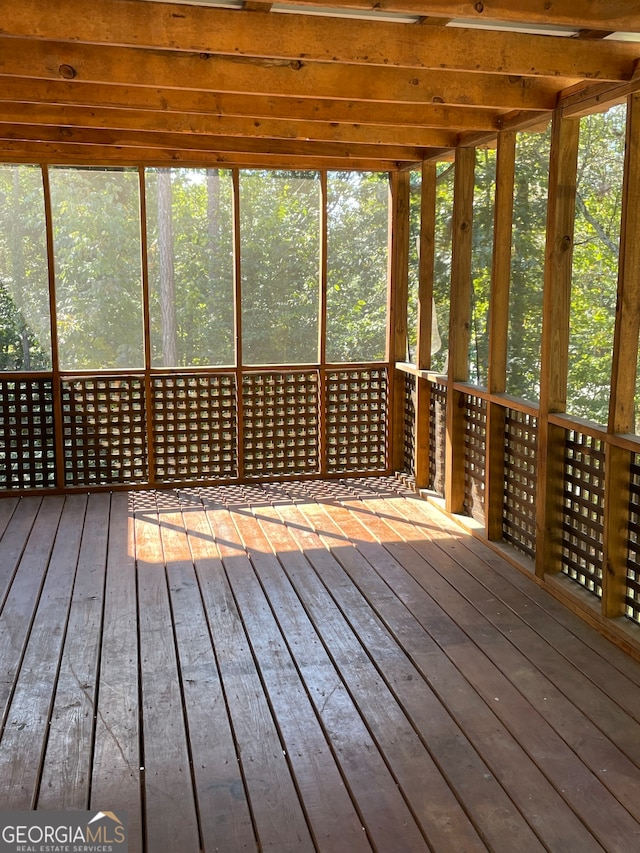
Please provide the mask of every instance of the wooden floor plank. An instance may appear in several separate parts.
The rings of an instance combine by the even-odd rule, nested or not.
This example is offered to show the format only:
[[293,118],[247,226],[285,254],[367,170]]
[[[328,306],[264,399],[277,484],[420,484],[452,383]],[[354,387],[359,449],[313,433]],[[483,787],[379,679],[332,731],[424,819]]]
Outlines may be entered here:
[[183,700],[179,675],[161,535],[162,517],[147,500],[144,504],[135,495],[135,534],[139,605],[140,654],[144,783],[146,818],[146,843],[149,851],[164,850],[169,838],[173,847],[183,853],[199,853],[200,841],[183,707]]
[[161,512],[163,549],[167,557],[167,570],[192,757],[194,777],[204,851],[255,850],[255,836],[228,715],[227,706],[193,562],[189,541],[197,538],[211,549],[212,537],[202,504],[183,496],[174,507]]
[[[463,537],[463,541],[466,549],[481,559],[506,583],[513,587],[526,602],[533,602],[542,611],[550,616],[566,631],[632,681],[635,685],[640,685],[640,669],[637,661],[611,641],[590,626],[574,612],[564,605],[525,574],[514,569],[510,563],[474,537]],[[458,530],[457,535],[464,535],[463,531]]]
[[17,497],[6,497],[0,500],[0,541],[16,509],[19,505],[21,499]]
[[[640,686],[640,668],[637,661],[598,632],[593,630],[586,622],[520,571],[518,571],[498,553],[475,537],[468,534],[454,521],[442,512],[434,512],[430,504],[413,493],[403,490],[409,516],[416,522],[430,520],[435,536],[450,544],[463,567],[469,562],[477,566],[477,558],[499,578],[499,588],[505,593],[511,588],[517,592],[517,599],[520,603],[520,614],[526,622],[529,616],[536,617],[547,613],[557,625],[544,621],[545,636],[551,639],[558,650],[563,651],[568,644],[578,640],[585,647],[596,653],[605,663],[605,669],[612,666],[635,684]],[[538,606],[529,611],[531,601]],[[608,671],[603,683],[609,684]],[[463,551],[457,548],[456,543],[463,545]]]
[[118,814],[126,813],[128,818],[128,843],[130,853],[143,853],[141,785],[140,781],[141,767],[139,719],[139,675],[134,526],[133,515],[128,506],[128,496],[124,493],[114,493],[111,500],[99,677],[97,697],[90,805],[92,809],[111,810]]
[[[626,674],[612,669],[609,659],[615,648],[610,642],[602,648],[602,654],[597,654],[574,634],[554,619],[549,619],[541,608],[522,607],[522,598],[511,584],[507,585],[492,570],[486,560],[481,558],[466,546],[470,537],[452,536],[449,530],[436,528],[434,532],[435,541],[445,553],[452,557],[474,582],[483,584],[496,599],[506,604],[509,609],[502,607],[499,614],[505,621],[512,610],[516,615],[518,628],[522,628],[524,645],[533,650],[532,643],[542,651],[537,659],[544,658],[548,668],[555,662],[562,670],[563,664],[559,658],[564,658],[571,663],[573,668],[594,683],[616,703],[640,723],[640,686]],[[410,518],[410,527],[415,527],[415,509],[407,506],[408,502],[398,498],[395,503],[405,519]],[[512,631],[513,625],[502,624],[500,630]],[[603,712],[594,708],[595,717],[603,717]],[[609,720],[615,712],[605,712],[604,716]],[[481,591],[477,588],[470,593],[474,597]],[[553,646],[553,654],[547,655],[549,646]],[[534,641],[532,631],[538,634],[539,639]],[[490,557],[491,553],[487,548],[484,557]],[[566,684],[564,674],[560,680]]]
[[[265,563],[275,558],[269,554],[250,548],[251,563],[248,557],[233,557],[227,575],[272,707],[291,766],[317,850],[326,853],[363,853],[372,850],[362,826],[362,820],[355,808],[305,687],[276,619],[281,607],[273,609],[254,571],[269,571]],[[310,636],[305,644],[296,643],[298,653],[306,657],[317,642],[317,636]],[[231,525],[239,516],[234,512],[225,533],[233,534]],[[238,536],[235,543],[242,542]]]
[[[371,569],[371,565],[388,574],[393,568],[393,563],[369,548],[366,561],[353,547],[334,545],[333,554],[363,591],[371,604],[395,629],[406,654],[419,665],[419,672],[446,703],[454,700],[459,728],[426,702],[424,691],[415,688],[420,682],[402,676],[402,660],[397,661],[389,677],[394,678],[401,701],[416,720],[428,743],[435,744],[435,753],[440,765],[492,849],[508,850],[510,844],[521,843],[524,849],[535,849],[536,839],[526,837],[526,824],[494,779],[499,779],[538,833],[557,842],[580,838],[581,826],[574,817],[563,817],[558,827],[553,809],[558,810],[559,798],[511,737],[441,653],[428,635]],[[318,530],[329,531],[327,541],[339,542],[330,516],[316,515],[314,522]],[[351,617],[360,621],[359,610],[348,599],[343,602]],[[489,766],[480,760],[464,734],[474,739]],[[370,633],[368,639],[372,648],[380,648],[381,639]],[[585,849],[599,849],[585,833]],[[356,529],[356,541],[361,543],[366,534]],[[310,506],[302,505],[305,516],[314,514]],[[520,842],[513,842],[519,830],[523,836]]]
[[[0,801],[5,809],[31,809],[35,807],[40,779],[40,773],[43,751],[46,745],[52,700],[56,686],[61,650],[65,635],[67,619],[80,548],[87,496],[66,497],[60,519],[40,595],[37,581],[24,586],[21,593],[33,597],[30,608],[38,601],[0,744]],[[45,554],[50,546],[51,529],[57,517],[57,508],[45,529],[37,532],[45,534]]]
[[[0,610],[1,610],[10,589],[16,571],[20,563],[37,514],[41,504],[41,497],[22,498],[18,505],[12,512],[9,518],[5,517],[6,524],[0,536]],[[13,507],[14,501],[8,502]]]
[[[541,632],[532,642],[529,630],[522,631],[511,607],[516,604],[511,594],[503,595],[503,602],[496,598],[502,591],[498,585],[489,590],[456,573],[449,576],[458,590],[473,602],[473,609],[466,609],[465,630],[514,684],[527,700],[552,726],[637,820],[640,820],[640,803],[634,793],[629,791],[628,778],[633,772],[638,763],[637,742],[629,742],[628,733],[632,721],[600,690],[585,686],[579,707],[575,705],[563,692],[567,682],[571,682],[573,677],[571,666],[567,661],[556,665],[557,675],[552,681],[541,668],[526,666],[532,644],[539,643],[545,627],[540,626]],[[544,660],[557,654],[554,649],[545,649]],[[487,630],[487,620],[499,630],[490,634]],[[413,544],[420,551],[424,551],[424,543],[419,540]],[[603,729],[614,736],[612,740],[604,735]],[[411,523],[404,531],[416,531]],[[406,518],[406,508],[400,508]],[[538,663],[543,656],[540,651]]]
[[[460,849],[477,849],[478,836],[471,828],[412,725],[395,701],[387,685],[367,656],[359,641],[297,547],[277,515],[264,506],[255,512],[267,531],[267,537],[274,546],[278,557],[310,616],[318,633],[331,650],[335,665],[349,689],[382,755],[393,773],[417,824],[430,840],[437,839],[441,850],[451,846],[454,837]],[[244,518],[242,524],[247,540],[255,545],[260,541],[254,525]],[[372,832],[374,841],[383,850],[391,841],[379,839]],[[418,844],[418,849],[424,849],[424,841],[417,839],[404,842]],[[393,806],[394,814],[399,806]]]
[[[506,727],[500,725],[490,704],[483,703],[467,681],[446,657],[424,628],[432,625],[426,621],[418,631],[406,618],[395,594],[415,613],[411,605],[411,596],[423,592],[407,575],[402,565],[380,546],[362,523],[363,513],[353,514],[339,507],[323,507],[343,531],[348,530],[366,561],[365,565],[354,558],[348,549],[335,549],[336,556],[366,593],[371,605],[383,616],[394,631],[400,631],[405,650],[414,660],[466,734],[471,738],[491,768],[539,834],[552,846],[566,846],[567,839],[581,840],[586,849],[599,849],[587,835],[574,816],[559,807],[559,797],[521,749]],[[366,571],[367,562],[379,572],[379,580]],[[327,529],[327,517],[315,519],[320,529]],[[457,788],[462,791],[471,780],[457,779]],[[431,617],[437,622],[443,616],[434,609]],[[471,787],[465,796],[478,797],[478,792]],[[394,592],[385,584],[383,578],[393,587]],[[423,719],[422,726],[429,725]],[[476,789],[481,789],[476,780]]]
[[372,853],[483,853],[534,853],[628,853],[640,844],[639,664],[603,639],[499,556],[392,478],[369,478],[60,497],[45,494],[0,502],[0,802],[14,808],[86,808],[128,815],[130,853],[242,853]]
[[[338,649],[329,654],[319,635],[317,627],[309,617],[296,592],[282,572],[282,567],[274,557],[261,550],[262,560],[251,548],[250,552],[261,581],[285,631],[310,696],[339,763],[347,785],[358,804],[364,826],[375,850],[385,850],[395,843],[402,846],[403,850],[425,850],[425,842],[415,825],[413,815],[398,792],[397,781],[390,772],[356,701],[344,679],[341,667],[345,655]],[[280,555],[288,563],[293,555]]]
[[103,598],[109,524],[110,494],[102,493],[89,496],[66,634],[50,723],[37,806],[43,809],[88,809],[89,802],[94,726],[94,717],[102,623]]
[[[244,549],[234,545],[229,533],[231,526],[226,518],[226,511],[207,504],[207,512],[216,543],[214,554],[209,546],[193,553],[223,682],[228,700],[231,720],[260,850],[301,852],[314,850],[314,846],[284,752],[284,747],[263,688],[237,606],[225,571],[234,572],[234,560],[244,559]],[[191,542],[193,546],[204,543],[198,539]]]
[[[431,608],[427,617],[430,631],[468,680],[488,702],[495,698],[495,712],[535,762],[544,766],[546,775],[600,842],[622,850],[636,843],[640,826],[609,792],[599,778],[590,772],[574,753],[532,707],[524,701],[519,693],[494,665],[490,658],[482,654],[474,643],[466,640],[461,630],[452,630],[450,619],[447,625],[436,623]],[[465,625],[474,618],[473,608],[467,607],[461,595],[451,585],[444,585],[434,594],[435,569],[423,559],[425,550],[434,544],[422,537],[417,538],[419,554],[396,534],[388,506],[375,500],[367,500],[367,509],[373,512],[378,506],[386,519],[369,515],[367,525],[389,552],[393,554],[455,619],[458,625]],[[585,792],[589,792],[589,798],[603,803],[603,810],[595,812],[585,807]],[[450,565],[447,571],[448,578],[456,569]],[[414,558],[422,559],[422,565]]]

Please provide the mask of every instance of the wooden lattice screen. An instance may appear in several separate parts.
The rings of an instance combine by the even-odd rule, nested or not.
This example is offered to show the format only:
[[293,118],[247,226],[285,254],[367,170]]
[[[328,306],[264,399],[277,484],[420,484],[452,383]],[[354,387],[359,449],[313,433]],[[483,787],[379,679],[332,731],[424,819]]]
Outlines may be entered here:
[[485,488],[486,444],[486,426],[487,410],[486,401],[473,395],[465,395],[465,454],[464,465],[465,479],[464,500],[463,504],[465,512],[480,522],[484,522],[485,514],[484,500]]
[[11,379],[0,379],[0,435],[5,436],[0,449],[0,488],[42,488],[55,486],[56,466],[53,415],[53,387],[51,379],[45,378]]
[[603,440],[569,429],[565,442],[563,531],[562,536],[562,571],[587,590],[600,597],[602,593],[603,543],[604,525],[604,474],[605,454]]
[[531,558],[535,558],[536,534],[537,452],[537,417],[508,408],[505,413],[504,495],[503,506],[503,536],[506,541]]
[[404,449],[403,472],[411,479],[415,478],[415,459],[416,447],[415,416],[416,411],[415,404],[417,378],[410,374],[404,374]]
[[327,470],[332,473],[349,472],[384,471],[387,466],[387,399],[388,375],[386,367],[374,368],[359,368],[328,371],[326,375],[326,440]]
[[284,373],[268,372],[247,373],[243,377],[243,444],[244,474],[248,477],[294,475],[318,472],[320,467],[319,444],[319,375],[317,370]]
[[66,485],[83,486],[106,483],[148,482],[148,471],[146,441],[146,427],[143,376],[119,376],[109,377],[76,377],[62,379],[61,386],[64,438],[64,473]]
[[625,605],[626,615],[635,622],[640,623],[640,454],[636,453],[632,456],[630,475],[630,495],[628,545],[627,574]]
[[158,481],[227,479],[237,477],[237,404],[236,377],[232,372],[223,374],[171,375],[153,376],[153,420],[155,476]]
[[437,383],[430,383],[430,389],[429,406],[430,410],[429,433],[429,489],[444,497],[445,479],[445,448],[447,389],[444,385]]

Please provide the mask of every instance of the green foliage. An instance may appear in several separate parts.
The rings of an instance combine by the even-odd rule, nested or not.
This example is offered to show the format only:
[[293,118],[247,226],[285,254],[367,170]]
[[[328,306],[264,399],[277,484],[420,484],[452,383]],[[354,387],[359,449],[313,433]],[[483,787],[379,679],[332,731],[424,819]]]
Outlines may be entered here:
[[227,171],[184,169],[170,169],[172,243],[170,247],[175,283],[175,326],[170,330],[174,337],[176,356],[175,363],[169,364],[163,351],[163,320],[161,289],[159,218],[162,214],[158,206],[158,170],[147,169],[146,178],[152,360],[154,366],[181,367],[234,364],[234,272],[233,249],[233,195],[231,173]]
[[328,176],[328,202],[327,207],[328,229],[327,360],[331,362],[364,362],[384,359],[386,342],[388,241],[388,175],[380,173],[331,172]]
[[55,257],[58,336],[61,367],[65,369],[137,368],[144,367],[141,258],[140,247],[140,209],[137,171],[131,170],[55,168],[50,174]]
[[518,133],[516,145],[516,169],[514,189],[508,341],[507,393],[529,400],[539,399],[543,293],[550,136],[550,127],[543,133]]
[[40,170],[30,166],[0,166],[0,370],[47,370],[51,365],[50,324],[48,294],[48,277],[44,215],[43,185]]
[[318,361],[319,295],[320,277],[320,182],[318,173],[298,173],[259,171],[244,172],[240,176],[240,232],[242,287],[242,336],[243,362],[249,364],[283,364],[313,363]]
[[453,163],[440,163],[436,171],[436,221],[434,238],[435,250],[433,292],[438,330],[442,342],[440,350],[432,355],[431,366],[434,371],[443,371],[447,370],[451,271],[452,223],[454,174],[455,167]]
[[485,387],[488,381],[488,341],[489,333],[488,324],[491,289],[496,163],[496,151],[491,149],[476,150],[472,244],[471,322],[469,346],[469,381]]
[[569,375],[567,407],[570,413],[607,424],[616,302],[624,154],[626,107],[622,105],[581,119],[573,261],[569,356]]

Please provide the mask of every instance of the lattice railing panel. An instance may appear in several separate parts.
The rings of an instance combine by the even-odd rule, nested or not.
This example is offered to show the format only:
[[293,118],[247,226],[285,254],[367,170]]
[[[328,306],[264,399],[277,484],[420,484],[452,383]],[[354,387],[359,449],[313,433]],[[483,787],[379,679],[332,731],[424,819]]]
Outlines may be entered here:
[[531,558],[535,558],[536,534],[537,457],[538,424],[537,417],[508,408],[505,413],[504,495],[503,512],[503,536],[506,541]]
[[0,379],[0,489],[55,487],[56,472],[53,409],[53,386],[50,378],[9,379]]
[[284,475],[295,475],[318,472],[320,468],[319,439],[319,379],[318,370],[293,372],[251,372],[243,375],[243,438],[244,474],[248,477],[270,477]]
[[416,394],[417,382],[416,377],[410,374],[404,374],[404,457],[403,472],[410,478],[415,478],[415,464],[416,442],[415,420],[416,414]]
[[153,396],[154,463],[156,480],[161,481],[178,481],[224,479],[232,479],[238,476],[237,445],[237,401],[236,378],[234,374],[223,373],[219,374],[177,375],[155,375],[152,380]]
[[565,442],[564,485],[564,515],[562,537],[562,571],[583,587],[598,596],[602,595],[603,544],[604,522],[604,476],[605,458],[604,443],[599,439],[571,430],[567,434]]
[[625,603],[625,614],[635,622],[640,623],[640,454],[636,453],[632,458],[630,474],[630,496],[627,569],[627,577]]
[[473,395],[465,395],[464,405],[465,409],[465,449],[464,470],[465,474],[464,509],[467,514],[482,522],[484,521],[485,470],[486,462],[486,431],[487,409],[486,401]]
[[109,377],[76,377],[62,380],[62,408],[64,432],[64,468],[65,484],[83,486],[98,484],[148,482],[148,475],[143,377],[134,376],[113,376]]
[[445,481],[445,457],[447,387],[438,383],[431,383],[430,388],[430,396],[429,403],[430,407],[429,438],[429,489],[444,497]]
[[387,430],[388,422],[387,401],[388,373],[386,367],[374,368],[333,370],[326,373],[326,439],[327,467],[329,472],[373,471],[384,471],[387,467]]

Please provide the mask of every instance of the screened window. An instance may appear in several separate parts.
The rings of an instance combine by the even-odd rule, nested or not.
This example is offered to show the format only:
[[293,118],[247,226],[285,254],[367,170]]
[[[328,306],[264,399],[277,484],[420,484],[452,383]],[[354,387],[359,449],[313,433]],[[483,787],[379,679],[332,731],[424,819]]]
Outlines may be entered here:
[[196,169],[147,169],[146,183],[152,362],[155,367],[184,367],[234,364],[234,329],[233,193],[231,173],[227,171]]
[[143,368],[144,364],[140,234],[139,180],[137,171],[81,168],[54,168],[50,174],[56,281],[57,319],[60,365],[61,369]]
[[437,164],[436,176],[436,216],[434,238],[435,246],[433,295],[435,311],[435,321],[432,331],[432,350],[431,367],[436,372],[448,372],[448,345],[451,277],[452,229],[453,192],[455,164],[447,162]]
[[580,133],[571,298],[567,411],[574,415],[591,419],[602,424],[607,424],[616,302],[625,136],[626,105],[619,105],[604,112],[580,118]]
[[418,309],[419,289],[420,238],[421,220],[421,171],[411,171],[410,176],[410,204],[408,274],[408,325],[407,360],[411,363],[415,363],[416,359]]
[[327,304],[327,361],[351,363],[385,360],[386,354],[387,288],[388,253],[389,187],[387,174],[331,172],[328,176],[327,199],[327,259],[328,263]]
[[491,285],[494,223],[495,183],[496,177],[496,151],[492,149],[478,149],[476,153],[472,242],[471,324],[469,350],[469,378],[472,383],[486,387],[488,380],[488,323]]
[[319,174],[315,173],[244,171],[240,173],[240,250],[242,277],[242,359],[244,364],[289,364],[316,363],[319,358],[320,232],[321,191]]
[[0,169],[0,370],[45,370],[51,368],[51,347],[48,272],[42,172],[39,167],[24,165],[2,165]]
[[544,270],[549,158],[551,131],[550,125],[544,133],[518,133],[516,139],[516,159],[513,216],[506,386],[507,392],[515,396],[534,401],[539,400]]

